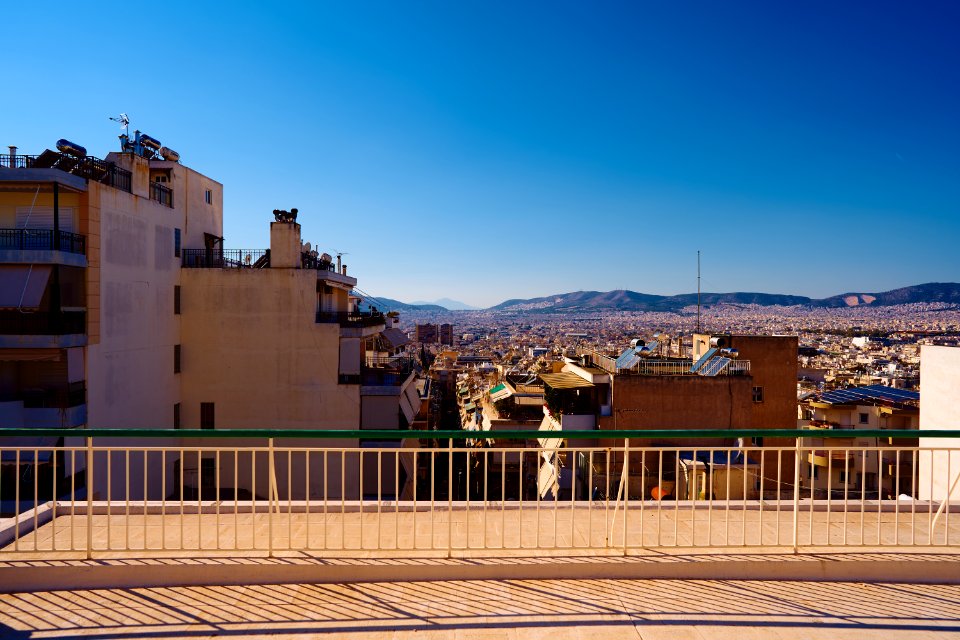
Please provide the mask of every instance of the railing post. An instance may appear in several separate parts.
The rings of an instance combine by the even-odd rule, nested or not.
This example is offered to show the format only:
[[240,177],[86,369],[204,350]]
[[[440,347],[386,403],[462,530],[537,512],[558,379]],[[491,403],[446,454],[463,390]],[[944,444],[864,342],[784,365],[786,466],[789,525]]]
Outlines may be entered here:
[[792,545],[794,554],[798,553],[799,517],[800,476],[801,454],[801,438],[797,436],[795,448],[795,463],[793,488],[794,492],[793,497],[793,528]]
[[452,557],[452,533],[453,529],[452,522],[453,482],[453,438],[449,438],[448,441],[448,534],[447,557]]
[[87,530],[86,559],[92,559],[93,531],[93,475],[94,470],[92,438],[88,436],[86,439],[86,466],[87,520]]
[[624,481],[623,490],[624,501],[623,526],[623,556],[627,555],[628,516],[629,490],[629,473],[630,439],[626,437],[624,445],[624,470],[623,477]]
[[274,500],[276,493],[276,485],[274,455],[274,439],[269,437],[268,442],[268,543],[268,557],[273,557],[273,522]]

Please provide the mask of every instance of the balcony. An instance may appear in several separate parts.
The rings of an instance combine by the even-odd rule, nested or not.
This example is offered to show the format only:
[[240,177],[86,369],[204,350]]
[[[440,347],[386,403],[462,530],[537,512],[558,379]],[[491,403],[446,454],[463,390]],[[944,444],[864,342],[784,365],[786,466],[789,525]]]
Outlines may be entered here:
[[161,183],[153,181],[155,182],[150,182],[150,199],[154,200],[167,207],[173,208],[173,190]]
[[86,334],[86,311],[40,312],[21,313],[23,312],[15,311],[0,311],[0,335],[41,336],[45,335],[56,336],[72,334]]
[[132,175],[130,171],[117,166],[113,163],[91,156],[80,158],[49,150],[39,155],[20,155],[0,154],[0,168],[16,170],[47,169],[56,169],[78,177],[98,182],[129,193],[132,193]]
[[61,251],[74,254],[85,255],[86,241],[85,236],[60,230],[57,234],[51,229],[7,229],[0,229],[0,251]]
[[0,423],[10,427],[20,426],[26,428],[73,428],[83,426],[86,422],[86,390],[83,383],[75,383],[69,389],[51,390],[25,390],[0,395]]
[[258,269],[270,267],[270,249],[251,250],[227,249],[183,249],[181,255],[181,268],[239,269]]
[[402,386],[410,377],[414,370],[414,359],[408,356],[382,357],[368,358],[366,362],[361,368],[360,381],[363,386],[375,386],[379,387],[390,386]]
[[316,313],[316,323],[320,324],[331,323],[337,323],[344,328],[368,328],[385,324],[385,315],[380,312],[333,312],[321,311]]

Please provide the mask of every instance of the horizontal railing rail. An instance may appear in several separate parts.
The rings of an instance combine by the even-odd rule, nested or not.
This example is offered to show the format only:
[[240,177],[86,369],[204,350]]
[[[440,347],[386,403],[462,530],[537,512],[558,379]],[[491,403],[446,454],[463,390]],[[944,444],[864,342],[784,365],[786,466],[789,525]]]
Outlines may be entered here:
[[[497,439],[525,439],[542,437],[545,432],[552,438],[560,438],[565,440],[682,439],[715,438],[783,438],[787,439],[826,438],[848,438],[915,439],[919,438],[960,439],[960,430],[840,429],[825,431],[813,431],[805,429],[690,429],[608,430],[577,430],[563,431],[499,430],[495,432]],[[254,428],[193,429],[137,428],[122,429],[110,428],[58,429],[54,428],[28,429],[0,427],[0,437],[31,435],[44,436],[150,438],[288,438],[331,439],[356,438],[373,440],[396,436],[398,432],[394,430]],[[408,430],[402,432],[405,439],[445,439],[460,440],[475,439],[478,432],[458,430]]]

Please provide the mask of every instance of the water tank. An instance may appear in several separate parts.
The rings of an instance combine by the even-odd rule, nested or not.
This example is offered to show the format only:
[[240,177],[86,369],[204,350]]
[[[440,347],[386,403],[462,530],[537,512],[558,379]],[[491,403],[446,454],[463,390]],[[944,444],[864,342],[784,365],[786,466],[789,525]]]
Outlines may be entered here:
[[710,338],[710,346],[716,348],[720,349],[724,348],[728,346],[730,342],[727,337],[720,336],[716,336]]
[[329,263],[327,264],[332,263],[333,258],[330,254],[326,253],[322,253],[320,257],[320,261],[322,262]]
[[630,346],[634,348],[641,347],[642,347],[646,344],[644,340],[640,339],[632,339],[630,342]]
[[62,153],[81,158],[86,157],[87,153],[85,148],[79,145],[64,139],[59,139],[56,144],[57,149]]
[[159,149],[159,153],[163,156],[164,160],[175,162],[179,162],[180,157],[179,153],[165,146],[164,146]]
[[152,149],[154,151],[158,151],[161,147],[161,143],[157,140],[146,134],[141,134],[139,139],[142,146]]

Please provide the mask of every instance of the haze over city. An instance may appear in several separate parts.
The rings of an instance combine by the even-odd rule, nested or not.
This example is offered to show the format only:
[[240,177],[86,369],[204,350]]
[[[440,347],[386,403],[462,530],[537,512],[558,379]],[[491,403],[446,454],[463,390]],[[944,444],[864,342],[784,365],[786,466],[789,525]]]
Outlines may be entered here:
[[[183,162],[224,183],[225,247],[257,249],[268,245],[262,226],[274,208],[299,207],[304,238],[362,271],[367,292],[406,301],[452,298],[482,308],[510,299],[579,290],[623,289],[669,295],[696,290],[696,249],[703,250],[703,288],[709,291],[761,291],[823,297],[847,291],[881,291],[922,282],[954,280],[960,146],[957,5],[937,2],[918,8],[899,3],[779,5],[743,3],[478,4],[286,4],[232,9],[174,2],[161,11],[136,5],[59,5],[57,22],[82,34],[83,49],[116,60],[106,68],[61,68],[62,48],[41,46],[55,27],[21,2],[3,8],[10,49],[32,52],[24,64],[5,65],[6,82],[31,100],[0,103],[0,133],[5,143],[39,151],[65,136],[101,157],[117,148],[118,127],[106,118],[126,111],[135,126],[183,152]],[[125,58],[129,48],[151,50],[150,62]]]

